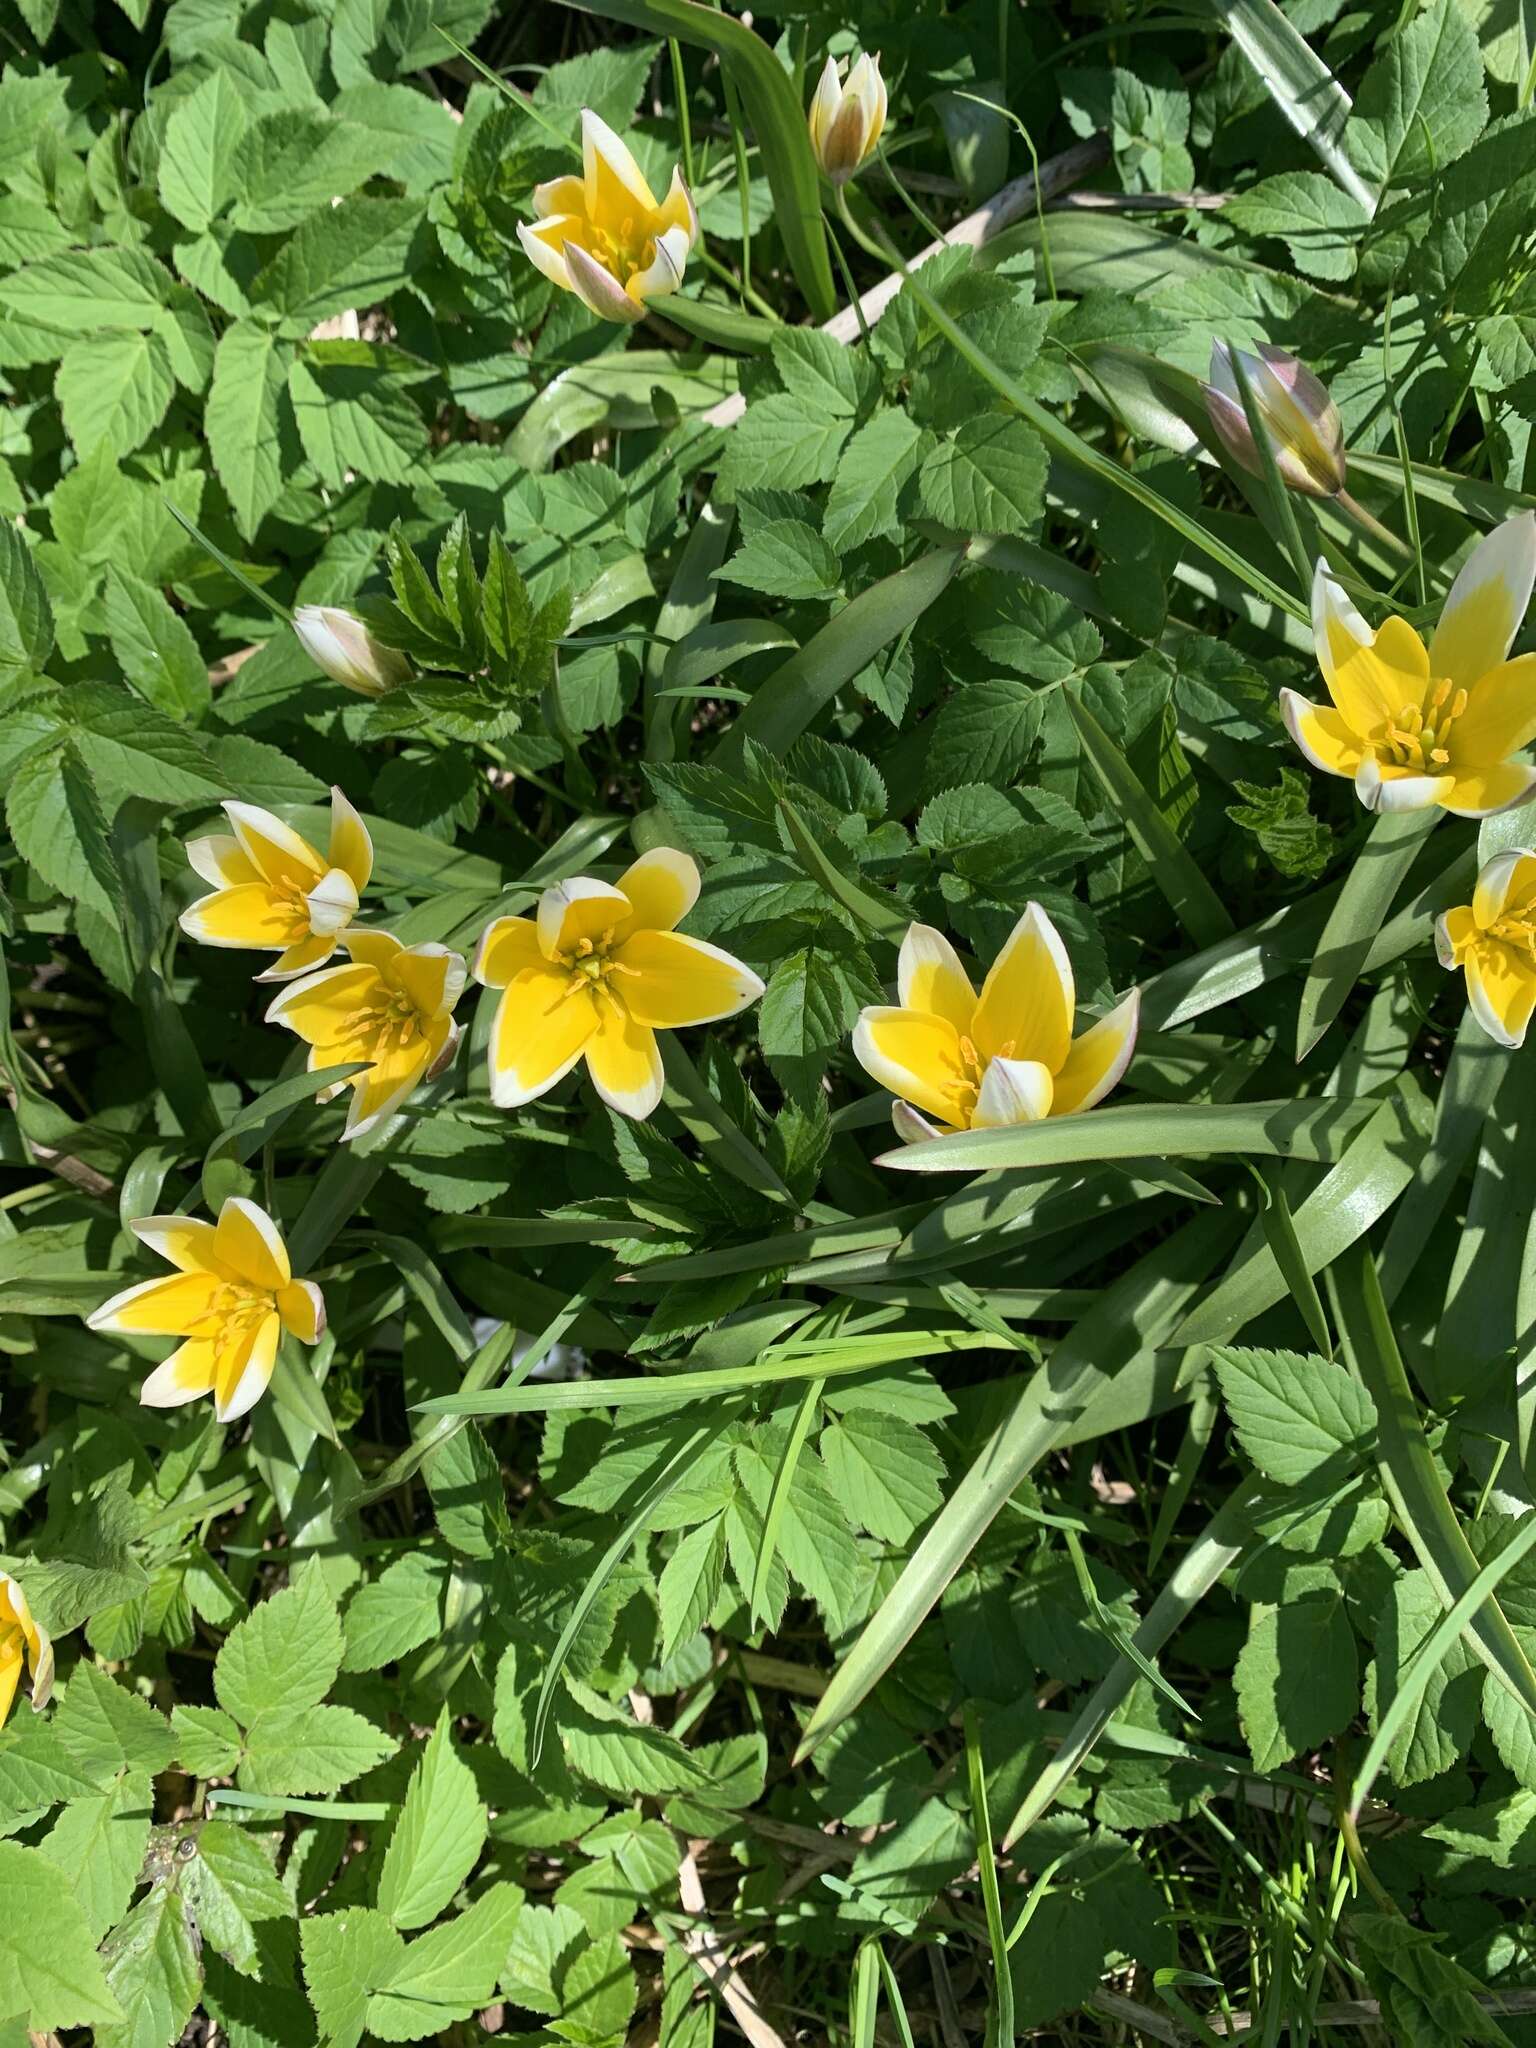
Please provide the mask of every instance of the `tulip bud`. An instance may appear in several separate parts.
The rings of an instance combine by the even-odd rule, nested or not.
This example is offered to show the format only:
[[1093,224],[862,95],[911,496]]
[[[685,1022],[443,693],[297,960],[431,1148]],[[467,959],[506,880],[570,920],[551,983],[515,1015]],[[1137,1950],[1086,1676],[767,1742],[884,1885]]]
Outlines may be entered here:
[[[1288,488],[1319,498],[1335,497],[1346,485],[1346,468],[1342,426],[1338,410],[1322,382],[1291,353],[1261,345],[1257,354],[1237,351],[1256,413],[1269,433],[1278,473]],[[1232,459],[1249,474],[1263,475],[1263,461],[1251,431],[1231,353],[1221,341],[1213,343],[1209,382],[1201,387],[1212,426]]]
[[852,178],[873,153],[883,129],[887,111],[887,92],[879,70],[880,57],[860,54],[844,84],[840,79],[837,59],[828,56],[809,109],[808,124],[813,151],[823,173],[833,185],[841,185]]
[[354,615],[336,606],[299,606],[293,617],[294,630],[311,659],[332,680],[353,691],[371,697],[383,696],[409,679],[413,672],[407,656],[378,642]]

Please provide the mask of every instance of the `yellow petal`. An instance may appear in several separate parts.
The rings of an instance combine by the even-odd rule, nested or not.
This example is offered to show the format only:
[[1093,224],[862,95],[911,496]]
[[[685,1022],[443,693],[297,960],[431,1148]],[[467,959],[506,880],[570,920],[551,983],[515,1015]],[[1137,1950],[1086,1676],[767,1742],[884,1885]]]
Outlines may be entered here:
[[241,847],[239,841],[231,835],[213,834],[192,840],[186,843],[187,858],[194,871],[213,888],[220,889],[261,881],[262,877]]
[[1536,968],[1524,952],[1496,940],[1486,940],[1468,950],[1464,963],[1469,1004],[1483,1029],[1496,1043],[1516,1049],[1523,1044],[1536,1002]]
[[1036,1061],[998,1058],[988,1062],[970,1122],[973,1129],[1004,1127],[1040,1121],[1050,1114],[1053,1097],[1053,1078],[1048,1068]]
[[536,213],[541,219],[567,214],[580,216],[585,204],[585,180],[578,174],[567,174],[536,184],[533,189],[532,200]]
[[1454,779],[1451,774],[1431,775],[1414,768],[1381,762],[1373,753],[1365,753],[1354,777],[1356,796],[1369,811],[1387,813],[1424,809],[1445,802],[1452,790]]
[[240,1339],[221,1348],[216,1361],[214,1390],[216,1418],[222,1423],[234,1421],[249,1411],[264,1393],[272,1375],[282,1325],[275,1310],[253,1329],[248,1325]]
[[1536,576],[1536,516],[1528,510],[1505,521],[1479,541],[1455,579],[1430,646],[1432,675],[1468,689],[1504,661],[1527,608]]
[[660,1102],[663,1089],[663,1068],[653,1029],[612,1003],[602,1006],[596,1031],[584,1047],[588,1072],[600,1096],[613,1110],[636,1119],[648,1118]]
[[[50,1639],[34,1620],[24,1591],[19,1582],[8,1573],[0,1572],[0,1615],[20,1628],[26,1648],[26,1654],[36,1681],[44,1654],[50,1651]],[[43,1702],[35,1698],[34,1704],[40,1706]]]
[[663,231],[678,227],[684,231],[690,249],[697,244],[700,231],[697,211],[691,194],[680,170],[675,167],[668,192],[657,213],[657,227]]
[[1311,764],[1326,773],[1353,778],[1360,764],[1362,749],[1361,742],[1332,704],[1319,707],[1287,687],[1280,692],[1280,706],[1287,729],[1296,745]]
[[183,1405],[211,1392],[214,1386],[218,1345],[211,1337],[190,1338],[161,1363],[142,1383],[139,1398],[141,1405],[162,1408]]
[[685,227],[671,227],[654,239],[652,261],[642,269],[636,271],[625,281],[628,297],[640,303],[676,292],[683,280],[689,248],[689,238]]
[[613,985],[622,1003],[638,1023],[659,1028],[675,1028],[722,1020],[735,1015],[764,994],[764,983],[751,969],[718,947],[672,931],[638,930],[622,943],[615,957],[621,972]]
[[894,1006],[869,1006],[861,1011],[852,1038],[853,1053],[868,1074],[894,1095],[955,1127],[966,1127],[974,1090],[962,1058],[959,1033],[946,1019]]
[[571,291],[573,287],[564,253],[568,230],[577,224],[570,216],[558,216],[532,224],[521,222],[517,223],[517,235],[524,252],[539,271],[562,290]]
[[1075,1003],[1074,979],[1070,959],[1052,921],[1037,903],[1029,903],[985,980],[975,1013],[971,1036],[985,1059],[1000,1057],[1039,1061],[1054,1074],[1061,1066],[1070,1045]]
[[366,1072],[354,1078],[348,1116],[343,1135],[347,1141],[365,1134],[393,1115],[425,1077],[436,1049],[425,1036],[419,1035],[402,1045],[394,1044]]
[[624,223],[638,214],[649,216],[658,209],[655,197],[629,148],[596,112],[582,109],[582,139],[585,212],[590,222],[611,232],[622,232]]
[[421,1017],[429,1020],[443,1016],[452,1011],[462,993],[467,977],[465,963],[461,955],[440,944],[425,943],[401,952],[396,958],[390,976],[395,985],[404,991]]
[[1421,705],[1430,677],[1428,655],[1418,634],[1405,620],[1394,616],[1384,622],[1370,648],[1357,648],[1337,664],[1329,690],[1346,726],[1361,738],[1377,743],[1406,707]]
[[263,881],[220,890],[197,900],[184,911],[179,920],[180,928],[199,943],[233,949],[279,949],[288,947],[308,934],[308,920],[293,899],[279,895]]
[[357,1034],[356,1013],[377,1003],[381,984],[377,969],[364,963],[326,968],[286,985],[267,1008],[266,1021],[283,1024],[315,1047],[333,1048],[352,1041]]
[[312,933],[288,947],[254,978],[261,983],[272,983],[294,979],[300,975],[313,972],[330,960],[335,950],[335,939],[330,936]]
[[502,1107],[519,1107],[546,1093],[573,1068],[597,1027],[597,1012],[590,989],[573,988],[568,975],[542,962],[517,974],[504,990],[493,1024],[488,1059],[492,1101]]
[[1496,665],[1469,689],[1467,706],[1451,727],[1450,747],[1455,768],[1477,769],[1507,760],[1536,737],[1536,656],[1528,655]]
[[620,877],[618,887],[631,906],[632,918],[619,925],[621,935],[638,928],[672,931],[692,909],[700,894],[700,875],[696,863],[687,853],[661,846],[642,855]]
[[475,979],[483,985],[493,988],[504,988],[523,969],[540,964],[544,957],[539,943],[537,926],[530,918],[504,917],[493,921],[481,935],[472,970]]
[[1059,1116],[1091,1108],[1105,1097],[1122,1077],[1134,1051],[1139,1017],[1139,991],[1133,991],[1123,1001],[1076,1039],[1056,1077],[1052,1114]]
[[1512,849],[1491,858],[1479,871],[1474,892],[1472,908],[1477,926],[1486,929],[1509,910],[1527,910],[1536,898],[1536,853],[1522,849]]
[[1441,914],[1435,921],[1434,933],[1437,957],[1441,966],[1448,970],[1459,967],[1468,948],[1480,941],[1480,929],[1473,907],[1464,905],[1455,907]]
[[374,853],[371,838],[361,816],[339,787],[332,786],[332,816],[328,855],[329,865],[347,873],[358,895],[367,887],[373,869]]
[[575,877],[545,889],[537,906],[537,929],[540,946],[547,959],[574,952],[583,940],[595,943],[632,914],[630,900],[619,890],[606,883],[587,877]]
[[272,1292],[290,1282],[291,1273],[288,1255],[282,1235],[273,1219],[252,1200],[232,1195],[222,1203],[215,1234],[215,1248],[220,1262],[242,1280],[261,1291]]
[[189,1272],[162,1277],[134,1285],[111,1297],[86,1319],[89,1329],[121,1334],[184,1335],[198,1329],[213,1313],[215,1295],[223,1283],[207,1273]]
[[326,1313],[323,1293],[315,1281],[295,1280],[278,1290],[276,1299],[279,1313],[285,1328],[299,1341],[311,1345],[317,1342],[326,1328]]
[[404,949],[399,940],[389,933],[367,929],[357,929],[348,932],[342,942],[346,950],[354,962],[385,972]]
[[1316,657],[1325,683],[1332,695],[1339,666],[1373,644],[1376,634],[1320,557],[1315,565],[1311,596],[1311,619]]
[[970,1033],[976,1007],[976,995],[970,980],[949,939],[933,927],[914,922],[907,930],[901,946],[898,961],[898,996],[900,1006],[945,1018],[960,1033]]
[[0,1644],[0,1726],[4,1725],[12,1707],[22,1671],[23,1653],[21,1641],[13,1636],[7,1636]]
[[1505,761],[1472,773],[1457,773],[1440,800],[1444,808],[1456,815],[1472,818],[1482,818],[1523,806],[1536,794],[1536,769],[1523,761]]
[[143,1217],[134,1221],[129,1226],[140,1242],[183,1272],[223,1275],[219,1273],[215,1226],[204,1220],[174,1214]]
[[326,864],[303,837],[270,812],[248,803],[231,801],[223,806],[240,846],[261,876],[273,886],[293,885],[307,891],[324,871]]

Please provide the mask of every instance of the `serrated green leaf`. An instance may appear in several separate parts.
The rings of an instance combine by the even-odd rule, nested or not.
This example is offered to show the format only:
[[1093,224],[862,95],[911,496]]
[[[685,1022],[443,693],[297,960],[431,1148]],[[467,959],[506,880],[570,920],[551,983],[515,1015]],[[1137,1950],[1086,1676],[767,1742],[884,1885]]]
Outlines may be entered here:
[[446,1713],[440,1718],[413,1773],[402,1811],[387,1848],[379,1881],[378,1904],[396,1926],[406,1929],[424,1927],[446,1908],[475,1863],[486,1838],[489,1817],[477,1794],[474,1777],[453,1746]]

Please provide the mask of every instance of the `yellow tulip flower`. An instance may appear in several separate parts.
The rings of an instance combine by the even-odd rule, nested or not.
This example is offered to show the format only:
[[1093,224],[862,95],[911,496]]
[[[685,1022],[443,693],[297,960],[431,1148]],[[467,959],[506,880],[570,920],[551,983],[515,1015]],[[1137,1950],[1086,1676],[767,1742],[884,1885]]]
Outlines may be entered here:
[[35,1622],[21,1587],[13,1576],[0,1570],[0,1727],[4,1724],[10,1712],[19,1683],[24,1662],[31,1668],[31,1703],[34,1713],[43,1709],[51,1693],[54,1674],[54,1657],[50,1636]]
[[852,178],[875,151],[887,117],[887,93],[880,71],[880,56],[859,55],[844,84],[837,59],[828,56],[807,113],[810,141],[819,167],[833,185],[842,185]]
[[181,1215],[150,1216],[130,1224],[135,1236],[178,1270],[173,1274],[131,1286],[108,1300],[87,1319],[90,1329],[127,1335],[179,1336],[185,1340],[149,1377],[139,1393],[142,1405],[176,1407],[212,1392],[219,1422],[235,1421],[254,1405],[270,1382],[283,1329],[307,1345],[317,1342],[325,1327],[324,1299],[315,1282],[293,1279],[283,1235],[267,1212],[243,1197],[229,1197],[221,1207],[216,1224]]
[[326,1101],[346,1085],[354,1091],[342,1139],[356,1139],[394,1113],[421,1082],[436,1076],[452,1061],[460,1031],[451,1016],[467,980],[464,957],[435,942],[407,948],[383,932],[355,931],[342,939],[351,963],[324,969],[284,988],[267,1008],[266,1019],[286,1026],[310,1044],[309,1070],[353,1062],[368,1062],[367,1070],[321,1093]]
[[1358,798],[1372,811],[1403,811],[1438,806],[1458,816],[1480,818],[1519,805],[1536,793],[1536,768],[1514,757],[1536,736],[1536,655],[1506,659],[1536,581],[1536,515],[1525,511],[1485,535],[1456,577],[1427,651],[1414,627],[1395,615],[1374,632],[1320,560],[1314,578],[1312,612],[1318,662],[1333,703],[1319,707],[1289,689],[1281,691],[1281,708],[1293,740],[1315,768],[1353,779]]
[[333,788],[329,849],[324,859],[302,836],[271,813],[252,804],[230,801],[223,806],[233,832],[190,840],[185,849],[191,866],[214,890],[191,905],[179,919],[182,930],[201,943],[224,948],[278,951],[279,957],[256,978],[261,981],[284,980],[319,967],[333,955],[338,936],[354,916],[372,871],[373,848],[364,822],[339,788]]
[[481,985],[503,991],[490,1037],[489,1066],[492,1100],[501,1107],[519,1107],[546,1093],[584,1057],[592,1083],[608,1106],[635,1119],[649,1116],[662,1098],[663,1073],[655,1032],[727,1019],[761,997],[765,985],[753,971],[721,949],[674,931],[699,896],[700,876],[691,857],[670,849],[656,849],[639,857],[614,886],[591,878],[575,878],[544,890],[534,918],[506,917],[495,920],[483,933],[472,970]]
[[1445,912],[1436,921],[1436,950],[1443,967],[1464,970],[1469,1005],[1487,1035],[1501,1045],[1517,1049],[1523,1044],[1536,1004],[1536,852],[1516,849],[1496,855],[1483,866],[1477,878],[1472,903]]
[[681,284],[688,255],[699,239],[699,222],[690,192],[676,168],[665,200],[659,203],[629,148],[599,116],[585,108],[582,114],[583,170],[534,187],[535,222],[517,226],[520,243],[533,264],[560,289],[571,291],[598,317],[617,323],[635,323],[643,317],[647,301],[675,292]]
[[911,1144],[951,1131],[1023,1124],[1092,1108],[1122,1077],[1134,1048],[1139,1008],[1139,990],[1074,1040],[1075,986],[1070,958],[1051,919],[1038,904],[1030,902],[986,977],[979,998],[949,939],[932,927],[915,923],[906,932],[898,959],[898,1005],[863,1008],[853,1034],[853,1051],[868,1074],[897,1097],[892,1116],[898,1135]]

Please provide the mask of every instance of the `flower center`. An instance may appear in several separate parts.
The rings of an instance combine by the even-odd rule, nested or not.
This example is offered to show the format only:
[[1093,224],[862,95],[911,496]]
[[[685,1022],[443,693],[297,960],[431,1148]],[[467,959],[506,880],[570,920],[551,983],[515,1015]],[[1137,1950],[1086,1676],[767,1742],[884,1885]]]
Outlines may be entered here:
[[594,254],[620,283],[627,283],[630,276],[649,267],[655,257],[655,239],[644,220],[630,213],[624,216],[616,226],[604,226],[593,223]]
[[1496,940],[1524,952],[1536,966],[1536,903],[1521,909],[1508,909],[1486,929],[1484,937]]
[[600,1004],[608,1003],[618,1010],[624,1007],[618,990],[611,985],[611,977],[631,975],[637,971],[615,957],[615,942],[611,928],[591,937],[581,937],[571,946],[555,954],[553,964],[564,969],[569,978],[565,994],[566,1000],[583,992],[590,993]]
[[[963,1079],[958,1094],[963,1116],[962,1128],[969,1127],[990,1060],[980,1052],[973,1039],[967,1034],[961,1033],[959,1043]],[[995,1057],[1007,1059],[1013,1057],[1016,1041],[1008,1040],[1000,1047]]]
[[298,878],[289,877],[274,885],[272,892],[287,913],[290,921],[290,944],[308,936],[311,930],[311,916],[304,885]]
[[1468,692],[1463,688],[1456,688],[1446,679],[1432,684],[1423,705],[1405,705],[1386,727],[1385,755],[1391,764],[1430,774],[1444,773],[1451,764],[1450,740],[1453,723],[1467,708]]
[[265,1292],[232,1280],[218,1287],[192,1335],[226,1339],[237,1338],[265,1319],[273,1310],[273,1298]]
[[368,998],[343,1020],[342,1029],[347,1040],[360,1040],[369,1047],[370,1056],[378,1062],[412,1044],[421,1033],[421,1019],[408,994],[385,986],[371,992]]

